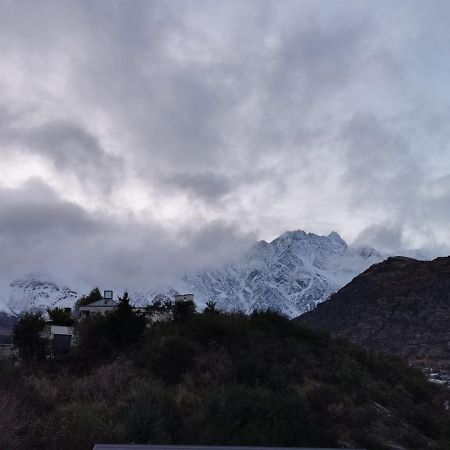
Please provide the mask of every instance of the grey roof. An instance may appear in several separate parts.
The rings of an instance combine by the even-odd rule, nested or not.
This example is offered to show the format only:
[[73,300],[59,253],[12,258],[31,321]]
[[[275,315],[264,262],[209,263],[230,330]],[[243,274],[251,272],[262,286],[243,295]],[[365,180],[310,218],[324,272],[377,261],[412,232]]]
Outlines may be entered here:
[[119,304],[118,303],[111,299],[102,299],[87,305],[83,305],[80,309],[84,307],[115,307]]
[[[261,446],[255,447],[233,446],[212,446],[166,445],[141,445],[119,444],[96,444],[93,450],[170,450],[341,450],[339,449],[332,449],[305,447],[300,448],[296,447],[267,447]],[[358,450],[357,448],[352,450]]]

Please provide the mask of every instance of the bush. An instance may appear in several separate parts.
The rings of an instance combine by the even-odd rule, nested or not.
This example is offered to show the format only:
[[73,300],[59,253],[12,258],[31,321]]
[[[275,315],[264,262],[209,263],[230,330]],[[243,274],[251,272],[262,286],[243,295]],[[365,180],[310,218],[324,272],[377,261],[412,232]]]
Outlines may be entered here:
[[74,320],[71,316],[70,312],[67,311],[62,308],[57,307],[52,309],[47,309],[50,319],[53,323],[57,325],[70,326],[74,324]]
[[29,362],[43,359],[48,354],[49,342],[42,336],[45,326],[45,321],[41,313],[25,312],[20,315],[19,319],[13,328],[12,341],[18,352],[21,359],[25,362]]

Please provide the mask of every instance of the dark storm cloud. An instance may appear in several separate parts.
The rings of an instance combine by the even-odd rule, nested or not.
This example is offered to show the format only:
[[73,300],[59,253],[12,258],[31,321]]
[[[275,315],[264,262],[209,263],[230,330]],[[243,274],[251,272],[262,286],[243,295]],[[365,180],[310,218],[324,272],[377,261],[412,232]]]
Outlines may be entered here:
[[0,234],[4,240],[13,240],[17,245],[31,246],[36,239],[47,238],[61,231],[65,234],[84,235],[98,231],[96,226],[89,216],[79,205],[61,200],[52,189],[39,180],[31,180],[19,189],[4,188],[0,190],[0,203],[2,207],[2,212],[0,216]]

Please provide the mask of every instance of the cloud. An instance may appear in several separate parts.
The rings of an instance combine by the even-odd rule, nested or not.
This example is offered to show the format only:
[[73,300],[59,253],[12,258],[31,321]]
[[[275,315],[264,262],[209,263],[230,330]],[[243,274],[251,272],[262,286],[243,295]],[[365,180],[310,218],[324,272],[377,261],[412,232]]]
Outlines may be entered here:
[[393,250],[404,249],[405,245],[403,238],[403,232],[401,225],[397,226],[393,225],[372,225],[365,229],[360,233],[355,242],[356,245],[363,245],[369,243],[377,249],[378,251],[390,254]]
[[[306,228],[320,234],[336,229],[349,241],[366,239],[392,250],[421,247],[443,250],[450,238],[447,225],[450,199],[448,145],[450,130],[448,120],[450,93],[448,86],[450,51],[447,45],[450,35],[445,18],[445,1],[425,9],[421,2],[335,3],[311,1],[183,1],[119,1],[1,2],[0,7],[0,170],[4,187],[0,207],[9,213],[2,218],[4,255],[3,266],[14,260],[14,267],[37,265],[37,248],[58,260],[45,241],[45,232],[61,237],[75,256],[61,265],[66,272],[81,272],[76,264],[94,257],[97,275],[123,272],[121,278],[142,272],[139,268],[147,265],[150,279],[160,272],[153,260],[164,260],[163,269],[184,260],[205,263],[206,252],[196,240],[211,235],[219,242],[238,242],[250,233],[268,239],[288,229]],[[32,187],[25,181],[33,176],[45,180],[46,188]],[[21,241],[34,249],[29,253],[16,251]],[[48,192],[25,203],[34,190]],[[161,236],[158,248],[151,235]]]
[[0,117],[2,121],[0,132],[0,143],[11,152],[22,153],[38,156],[49,162],[55,172],[67,176],[73,176],[88,189],[100,189],[105,195],[109,192],[123,170],[123,159],[106,151],[103,147],[98,136],[87,130],[84,124],[61,119],[45,121],[37,124],[33,123],[31,111],[21,111],[13,112],[3,105],[0,109]]
[[197,198],[201,199],[207,202],[213,202],[219,200],[232,190],[232,182],[225,174],[209,172],[195,173],[190,173],[182,172],[173,174],[165,180],[168,185],[176,187],[176,188],[187,192]]
[[78,205],[63,199],[41,180],[31,180],[18,189],[0,188],[0,202],[2,206],[2,214],[0,218],[0,272],[3,281],[8,281],[14,277],[38,270],[50,273],[69,283],[89,287],[98,284],[123,287],[128,286],[135,288],[158,288],[187,271],[214,266],[237,256],[254,241],[254,236],[243,233],[233,224],[220,221],[201,223],[188,227],[169,227],[148,219],[144,222],[133,216],[115,216],[97,211],[87,211]]

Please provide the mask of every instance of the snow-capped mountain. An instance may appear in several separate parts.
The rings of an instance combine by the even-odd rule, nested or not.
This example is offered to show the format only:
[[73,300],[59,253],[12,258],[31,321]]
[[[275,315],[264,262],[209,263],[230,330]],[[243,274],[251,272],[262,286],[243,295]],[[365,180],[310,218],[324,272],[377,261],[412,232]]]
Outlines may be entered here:
[[[293,317],[309,310],[349,282],[357,275],[373,264],[382,260],[383,256],[370,247],[350,248],[335,231],[324,237],[301,231],[287,232],[270,242],[259,241],[240,259],[223,265],[217,268],[187,273],[177,282],[163,290],[130,293],[136,305],[144,305],[153,301],[155,297],[169,298],[178,293],[192,292],[200,309],[210,300],[215,301],[218,307],[225,310],[239,310],[250,312],[256,309],[273,309]],[[38,308],[72,306],[80,295],[77,290],[62,286],[54,282],[48,276],[32,274],[10,283],[8,293],[3,296],[4,310],[15,313],[31,308]]]
[[7,293],[3,295],[3,310],[9,313],[18,314],[24,310],[35,309],[44,310],[49,307],[72,307],[80,295],[75,291],[66,286],[62,286],[52,280],[49,275],[40,273],[30,273],[24,277],[13,281],[8,285]]
[[209,300],[214,300],[219,308],[227,310],[239,310],[250,312],[256,309],[274,309],[293,318],[313,308],[373,264],[382,260],[383,256],[374,249],[367,247],[355,249],[348,246],[337,233],[333,232],[327,236],[321,236],[301,231],[285,232],[271,242],[259,241],[242,259],[213,270],[207,270],[185,275],[180,284],[173,288],[178,291],[192,292],[200,306]]

